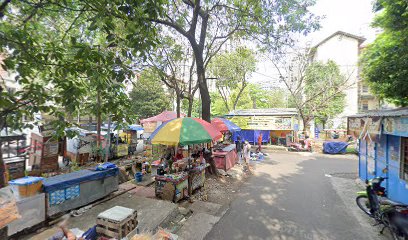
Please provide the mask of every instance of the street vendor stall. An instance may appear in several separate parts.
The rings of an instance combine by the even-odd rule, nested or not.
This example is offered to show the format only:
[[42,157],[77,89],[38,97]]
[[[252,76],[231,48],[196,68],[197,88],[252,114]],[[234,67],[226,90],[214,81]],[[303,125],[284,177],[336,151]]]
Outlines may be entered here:
[[[195,155],[195,158],[184,157],[181,146],[189,146],[196,144],[209,143],[222,137],[221,133],[209,123],[201,119],[195,118],[178,118],[167,122],[163,124],[151,134],[151,140],[152,144],[159,144],[173,147],[167,148],[167,152],[170,154],[169,161],[162,164],[161,171],[158,171],[161,175],[156,176],[156,195],[165,199],[174,201],[176,202],[187,196],[195,189],[204,185],[205,175],[205,169],[208,165],[202,162],[200,158]],[[179,146],[176,157],[171,155],[177,152],[171,149],[175,146]],[[168,173],[163,174],[165,168]],[[189,172],[184,172],[185,169]]]
[[96,169],[90,170],[82,170],[62,175],[59,175],[45,179],[43,183],[43,190],[46,195],[47,216],[50,216],[86,205],[90,203],[106,196],[112,192],[118,190],[118,169],[114,164],[108,163],[100,167],[99,165]]
[[218,169],[222,169],[225,171],[227,171],[234,166],[238,158],[238,157],[235,144],[230,144],[225,146],[221,145],[217,148],[214,149],[213,154],[216,165]]
[[237,151],[236,149],[236,145],[230,143],[230,139],[226,133],[235,134],[242,129],[232,122],[226,119],[222,118],[214,118],[210,123],[217,128],[221,132],[224,134],[224,139],[223,143],[217,144],[214,148],[213,154],[217,169],[222,169],[225,171],[227,171],[234,166],[238,159]]
[[168,174],[161,176],[155,176],[155,192],[156,196],[169,201],[177,202],[185,197],[189,196],[188,191],[188,179],[189,175],[183,172],[175,174]]

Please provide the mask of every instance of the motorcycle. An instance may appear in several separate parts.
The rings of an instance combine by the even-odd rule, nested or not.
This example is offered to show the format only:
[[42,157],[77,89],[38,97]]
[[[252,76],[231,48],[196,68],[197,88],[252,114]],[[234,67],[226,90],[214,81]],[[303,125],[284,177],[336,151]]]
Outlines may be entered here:
[[392,201],[386,197],[386,193],[385,188],[381,186],[382,182],[388,178],[378,177],[366,182],[366,191],[361,191],[357,193],[356,203],[361,210],[376,221],[376,225],[384,225],[380,232],[382,234],[385,229],[389,229],[391,233],[394,240],[408,240],[408,205],[407,205]]

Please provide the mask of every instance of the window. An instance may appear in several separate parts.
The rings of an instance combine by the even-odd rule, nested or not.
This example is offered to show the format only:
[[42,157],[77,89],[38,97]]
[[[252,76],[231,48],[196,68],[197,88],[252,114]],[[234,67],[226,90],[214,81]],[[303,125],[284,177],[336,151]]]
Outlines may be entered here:
[[364,111],[368,111],[369,110],[368,106],[368,102],[364,101],[366,102],[362,102],[362,110]]
[[370,88],[366,85],[363,85],[362,88],[362,92],[364,93],[368,93],[369,89]]
[[408,180],[408,137],[402,137],[401,140],[401,178],[405,180]]

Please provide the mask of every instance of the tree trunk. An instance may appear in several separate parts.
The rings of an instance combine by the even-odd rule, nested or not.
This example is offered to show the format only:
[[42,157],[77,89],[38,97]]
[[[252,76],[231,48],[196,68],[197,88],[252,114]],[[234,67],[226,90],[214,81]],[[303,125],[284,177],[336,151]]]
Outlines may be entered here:
[[211,98],[208,89],[207,82],[205,76],[205,71],[204,64],[202,56],[202,54],[195,54],[196,58],[197,68],[197,77],[202,103],[202,119],[208,122],[211,122]]
[[179,93],[176,93],[176,108],[177,118],[180,118],[181,114],[180,113],[181,97]]
[[101,126],[102,122],[101,117],[101,98],[99,90],[98,89],[97,96],[97,131],[97,153],[96,157],[98,162],[100,158],[101,138]]
[[303,121],[305,136],[309,134],[310,132],[310,128],[309,124],[310,120],[309,118],[303,117],[302,119]]
[[2,153],[2,143],[0,140],[0,188],[1,188],[5,187],[6,183],[5,176],[6,178],[5,172],[6,174],[5,164],[3,160]]
[[190,117],[192,116],[192,111],[193,103],[194,99],[193,96],[189,96],[188,101],[188,111],[187,116]]

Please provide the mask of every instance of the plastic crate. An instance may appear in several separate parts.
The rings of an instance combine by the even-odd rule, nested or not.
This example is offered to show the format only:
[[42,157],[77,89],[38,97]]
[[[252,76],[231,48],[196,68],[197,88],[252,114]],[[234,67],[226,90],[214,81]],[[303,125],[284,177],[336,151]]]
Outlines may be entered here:
[[27,176],[29,177],[25,177],[9,181],[9,184],[13,193],[17,199],[24,198],[36,195],[37,194],[41,191],[43,183],[43,178],[41,177],[35,177]]

